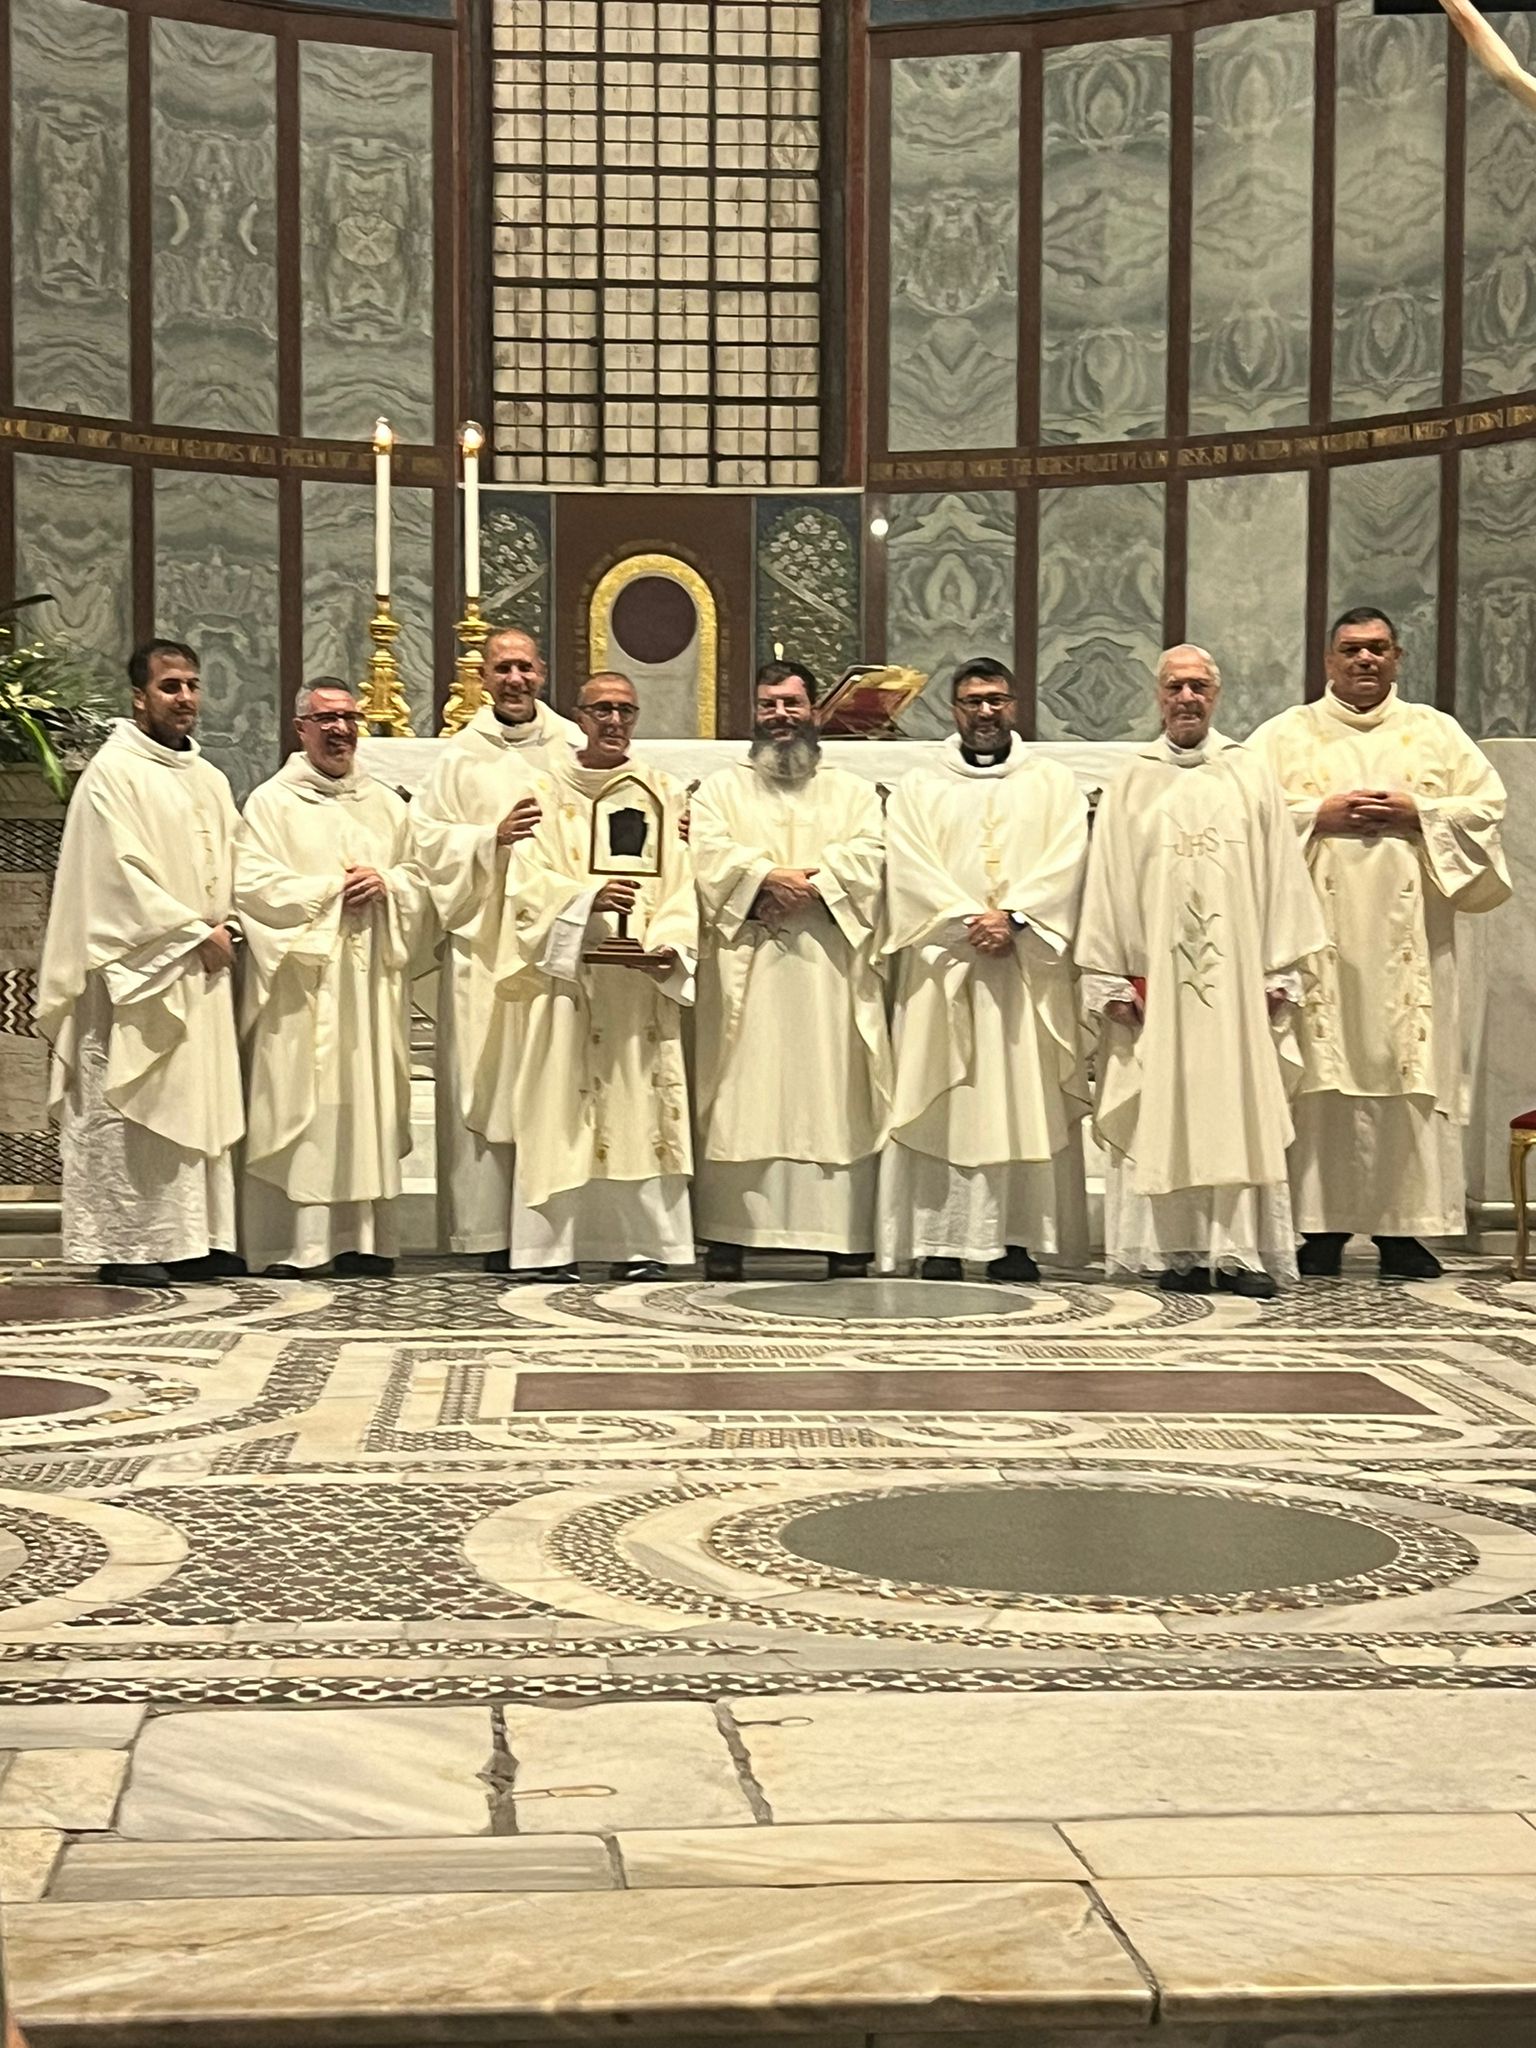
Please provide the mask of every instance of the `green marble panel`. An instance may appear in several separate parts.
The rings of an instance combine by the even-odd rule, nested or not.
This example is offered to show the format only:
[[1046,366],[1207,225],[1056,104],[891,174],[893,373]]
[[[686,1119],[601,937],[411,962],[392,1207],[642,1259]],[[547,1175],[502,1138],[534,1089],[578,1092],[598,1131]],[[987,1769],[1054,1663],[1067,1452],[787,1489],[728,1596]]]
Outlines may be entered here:
[[1314,18],[1308,14],[1232,23],[1197,33],[1195,41],[1193,186],[1192,190],[1190,420],[1192,432],[1205,433],[1288,424],[1307,417],[1309,395],[1314,51]]
[[[305,675],[338,674],[361,686],[372,647],[366,627],[373,611],[373,492],[363,485],[310,482],[302,487],[303,543],[303,662]],[[433,733],[433,606],[432,491],[415,487],[396,487],[392,493],[391,604],[402,628],[394,647],[416,733]]]
[[55,602],[23,613],[21,627],[58,636],[76,649],[99,655],[105,675],[127,692],[123,665],[132,641],[132,488],[129,468],[115,464],[18,452],[15,458],[15,581],[19,597],[49,591]]
[[278,423],[275,222],[276,181],[275,44],[270,36],[162,19],[151,24],[152,95],[154,411],[159,423],[263,433],[276,432]]
[[1041,298],[1041,436],[1049,442],[1105,441],[1161,435],[1165,428],[1170,120],[1169,39],[1131,37],[1047,51],[1044,64],[1044,167]]
[[1205,478],[1189,486],[1186,638],[1211,650],[1223,674],[1223,691],[1216,721],[1229,738],[1243,738],[1269,717],[1302,701],[1305,693],[1306,574],[1308,530],[1308,477],[1301,471]]
[[307,42],[300,45],[301,188],[303,343],[303,431],[313,436],[366,440],[381,412],[404,441],[433,439],[433,136],[431,59],[425,53]]
[[1528,440],[1467,450],[1461,456],[1458,634],[1457,714],[1470,732],[1481,737],[1536,736],[1536,589],[1532,583],[1531,508],[1536,502],[1536,442]]
[[890,529],[887,541],[887,659],[928,674],[930,685],[900,721],[904,737],[943,737],[953,730],[948,697],[949,676],[962,660],[982,655],[1014,663],[1015,499],[1011,493],[904,494],[890,499]]
[[1158,730],[1153,677],[1162,644],[1165,520],[1165,489],[1160,483],[1048,490],[1040,493],[1037,730],[1041,740],[1126,740],[1150,737]]
[[19,405],[49,410],[123,418],[129,411],[127,100],[127,19],[122,10],[78,0],[12,0],[12,317],[15,355],[14,398]]
[[1441,464],[1437,457],[1428,456],[1338,467],[1330,474],[1329,573],[1329,619],[1363,603],[1380,604],[1396,625],[1406,652],[1397,683],[1403,697],[1432,703],[1435,697],[1441,503]]
[[1442,18],[1374,17],[1367,0],[1347,0],[1338,17],[1333,417],[1344,418],[1439,404],[1443,385],[1446,23]]
[[889,446],[893,449],[1012,447],[1016,437],[1019,133],[1019,57],[1006,52],[895,60],[892,70],[889,352]]
[[755,502],[755,660],[760,664],[773,659],[775,643],[813,668],[825,681],[862,657],[860,604],[859,499],[851,498],[814,501],[762,497]]
[[[1466,205],[1464,238],[1463,397],[1470,399],[1536,388],[1536,118],[1474,62],[1468,68]],[[1536,71],[1536,15],[1489,12],[1487,17],[1527,70]]]
[[278,488],[275,480],[161,469],[154,479],[156,631],[191,643],[200,653],[204,698],[199,738],[210,759],[228,775],[239,800],[275,769],[278,757],[279,659]]

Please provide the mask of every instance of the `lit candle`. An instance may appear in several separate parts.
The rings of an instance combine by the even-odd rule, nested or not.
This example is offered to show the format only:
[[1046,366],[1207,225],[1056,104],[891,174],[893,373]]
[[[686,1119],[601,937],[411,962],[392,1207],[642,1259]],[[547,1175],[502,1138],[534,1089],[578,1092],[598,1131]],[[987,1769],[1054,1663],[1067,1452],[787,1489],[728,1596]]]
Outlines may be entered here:
[[388,597],[390,589],[391,525],[390,493],[393,434],[387,421],[381,417],[376,420],[373,441],[375,464],[375,592],[380,597]]
[[480,593],[479,459],[484,442],[483,429],[474,420],[464,423],[460,437],[463,457],[464,515],[464,587],[466,599],[478,600]]

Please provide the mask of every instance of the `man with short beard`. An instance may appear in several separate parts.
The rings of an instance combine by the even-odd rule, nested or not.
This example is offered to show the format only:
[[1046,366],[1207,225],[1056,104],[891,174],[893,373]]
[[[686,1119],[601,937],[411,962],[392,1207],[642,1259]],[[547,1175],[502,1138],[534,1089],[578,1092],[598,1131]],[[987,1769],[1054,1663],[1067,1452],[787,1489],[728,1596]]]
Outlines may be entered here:
[[541,813],[534,791],[539,775],[584,743],[580,728],[555,714],[542,699],[546,672],[536,641],[518,629],[492,631],[482,651],[482,683],[487,698],[464,729],[447,742],[411,809],[417,853],[448,940],[436,1021],[438,1182],[445,1195],[451,1249],[482,1256],[488,1270],[507,1272],[513,1162],[512,1099],[521,1056],[524,1015],[520,1007],[497,1001],[494,989],[510,849],[533,834]]
[[739,1278],[744,1247],[824,1251],[831,1277],[863,1277],[874,1247],[876,1168],[890,1107],[891,1063],[883,999],[874,953],[883,872],[883,826],[875,786],[840,769],[822,767],[814,710],[817,680],[804,664],[775,662],[757,676],[751,759],[709,776],[693,799],[692,841],[701,897],[703,939],[697,1021],[698,1152],[694,1206],[710,1279]]

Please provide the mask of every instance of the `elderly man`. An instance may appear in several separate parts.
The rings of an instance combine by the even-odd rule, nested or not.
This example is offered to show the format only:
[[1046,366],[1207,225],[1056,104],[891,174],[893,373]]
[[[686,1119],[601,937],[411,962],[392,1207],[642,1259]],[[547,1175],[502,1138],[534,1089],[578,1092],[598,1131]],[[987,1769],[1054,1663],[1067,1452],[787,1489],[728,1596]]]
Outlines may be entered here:
[[[672,777],[629,761],[640,706],[629,679],[602,672],[583,685],[576,711],[586,744],[555,763],[544,785],[541,823],[508,864],[497,992],[522,1017],[523,1049],[511,1108],[517,1148],[509,1233],[512,1271],[525,1279],[574,1279],[581,1259],[607,1261],[614,1280],[650,1279],[694,1259],[688,1184],[692,1158],[682,1034],[682,1008],[692,1002],[699,926],[693,867],[682,829],[687,793]],[[585,956],[606,941],[611,959],[596,963]]]
[[349,684],[323,677],[298,694],[294,727],[301,749],[249,798],[236,842],[235,900],[249,949],[242,998],[249,1103],[242,1192],[242,1241],[249,1263],[283,1278],[333,1266],[338,1274],[388,1275],[398,1249],[394,1204],[401,1187],[400,1161],[410,1149],[409,970],[430,913],[425,886],[413,862],[408,807],[394,791],[355,769],[359,712]]
[[532,791],[538,772],[583,743],[580,728],[559,717],[542,700],[546,673],[536,641],[520,630],[503,629],[492,632],[483,649],[482,678],[487,700],[461,732],[447,742],[412,808],[417,853],[448,941],[437,1012],[438,1176],[446,1195],[451,1249],[483,1255],[487,1270],[506,1272],[513,1160],[511,1106],[521,1049],[522,1010],[496,1001],[493,991],[511,846],[532,834],[540,813]]
[[232,847],[237,814],[225,776],[205,760],[193,736],[201,703],[198,656],[185,643],[155,639],[129,658],[133,719],[119,720],[79,781],[66,820],[40,974],[36,1022],[53,1047],[51,1102],[62,1132],[64,1253],[69,1261],[97,1265],[105,1282],[141,1285],[238,1273],[232,1150],[244,1127],[231,980]]
[[1035,754],[1014,737],[1017,703],[1012,673],[995,659],[977,659],[960,665],[950,683],[956,734],[938,750],[937,765],[900,780],[886,809],[887,911],[884,952],[898,961],[895,1101],[880,1182],[880,1253],[886,1270],[915,1258],[924,1279],[960,1280],[965,1260],[985,1262],[992,1280],[1036,1282],[1040,1272],[1031,1251],[1082,1256],[1086,1233],[1078,1123],[1088,1104],[1070,948],[1088,850],[1087,809],[1070,771]]
[[890,1054],[875,944],[882,875],[882,824],[873,784],[820,762],[813,673],[802,664],[775,662],[757,676],[751,758],[708,777],[695,796],[691,823],[705,937],[696,1039],[700,1149],[695,1201],[709,1279],[740,1278],[744,1248],[792,1248],[826,1253],[831,1277],[865,1275],[874,1244],[877,1161],[890,1110]]
[[1511,894],[1498,837],[1506,796],[1492,765],[1449,715],[1397,696],[1401,649],[1394,626],[1378,608],[1362,605],[1343,614],[1330,633],[1326,689],[1321,699],[1280,714],[1253,735],[1252,747],[1272,766],[1285,790],[1327,924],[1326,943],[1311,963],[1300,1027],[1304,1066],[1290,1173],[1304,1275],[1336,1275],[1350,1235],[1373,1236],[1383,1279],[1434,1278],[1443,1268],[1420,1238],[1460,1236],[1466,1227],[1462,1132],[1467,1116],[1454,934],[1457,915],[1494,909]]
[[1109,1154],[1105,1206],[1107,1270],[1157,1273],[1168,1291],[1207,1292],[1212,1285],[1262,1300],[1297,1273],[1284,1160],[1292,1132],[1285,1067],[1298,1068],[1294,1025],[1299,963],[1323,941],[1322,922],[1277,782],[1255,749],[1227,741],[1212,728],[1221,675],[1208,652],[1186,644],[1164,653],[1156,677],[1163,732],[1110,785],[1099,807],[1076,950],[1088,1010],[1103,1017],[1096,1126]]

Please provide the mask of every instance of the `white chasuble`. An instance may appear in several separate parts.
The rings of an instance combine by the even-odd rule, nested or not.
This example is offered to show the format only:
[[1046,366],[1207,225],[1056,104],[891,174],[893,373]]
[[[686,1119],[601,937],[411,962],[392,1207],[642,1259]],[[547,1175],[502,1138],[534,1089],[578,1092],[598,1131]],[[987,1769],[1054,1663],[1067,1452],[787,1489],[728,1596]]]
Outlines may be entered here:
[[[244,1166],[244,1249],[252,1264],[323,1265],[343,1250],[393,1255],[395,1229],[386,1209],[401,1193],[401,1161],[410,1149],[409,995],[412,966],[424,963],[430,940],[431,901],[413,857],[408,807],[398,795],[368,775],[326,776],[296,753],[278,774],[251,794],[236,841],[236,902],[249,949],[241,1005],[249,1104]],[[376,869],[388,888],[386,898],[353,912],[341,902],[345,871],[354,865]]]
[[61,1126],[65,1257],[81,1263],[172,1263],[235,1247],[231,1154],[244,1124],[230,973],[205,971],[196,948],[232,911],[232,844],[237,815],[227,780],[191,741],[183,751],[163,747],[127,720],[119,720],[77,784],[67,815],[39,979],[36,1022],[53,1047],[50,1102]]
[[1277,782],[1256,754],[1213,733],[1202,747],[1181,753],[1160,739],[1143,751],[1109,787],[1098,810],[1076,951],[1091,1007],[1103,1007],[1094,982],[1127,996],[1134,981],[1144,985],[1145,1021],[1137,1028],[1106,1020],[1101,1041],[1096,1126],[1112,1158],[1105,1214],[1110,1269],[1223,1260],[1291,1277],[1295,1269],[1284,1190],[1286,1151],[1293,1131],[1287,1097],[1301,1071],[1292,1007],[1271,1022],[1267,995],[1321,940],[1321,919]]
[[[517,1141],[510,1237],[513,1269],[562,1264],[583,1258],[652,1258],[667,1264],[690,1264],[694,1250],[687,1191],[692,1158],[682,1036],[682,1008],[692,1003],[698,936],[698,914],[692,862],[681,828],[688,799],[681,783],[653,768],[586,769],[570,757],[551,776],[543,820],[533,838],[516,846],[508,867],[496,981],[498,1000],[516,1015],[521,1054],[511,1105]],[[678,963],[661,982],[639,969],[584,962],[583,950],[618,931],[617,917],[592,910],[605,877],[590,873],[594,807],[614,783],[638,774],[661,804],[660,875],[642,881],[626,932],[648,951],[674,950]]]
[[[896,1075],[891,1140],[882,1159],[880,1209],[882,1265],[922,1257],[999,1258],[1010,1245],[1079,1256],[1086,1248],[1080,1153],[1074,1137],[1088,1097],[1070,945],[1076,923],[1088,843],[1087,808],[1070,772],[1018,742],[994,765],[968,763],[955,736],[939,750],[936,769],[903,777],[887,809],[887,954],[897,958]],[[966,919],[988,910],[1004,910],[1026,919],[1006,956],[985,956],[968,943]]]
[[[883,861],[883,830],[878,793],[871,784],[840,769],[821,767],[799,784],[776,784],[746,762],[708,776],[693,800],[690,836],[698,877],[703,939],[695,1045],[700,1151],[694,1203],[700,1234],[712,1242],[868,1254],[874,1246],[875,1161],[887,1128],[892,1076],[883,991],[876,955]],[[820,899],[776,929],[752,913],[764,877],[780,868],[812,869]]]
[[496,829],[520,797],[536,793],[544,770],[585,743],[579,728],[540,703],[527,723],[508,727],[486,703],[457,735],[443,744],[430,775],[411,806],[418,861],[427,878],[448,945],[437,999],[436,1044],[439,1185],[445,1191],[451,1247],[458,1252],[491,1252],[506,1248],[512,1169],[511,1099],[520,1053],[520,1012],[498,1002],[493,989],[505,901],[509,850],[496,844]]
[[[1251,744],[1271,763],[1285,790],[1328,928],[1324,945],[1308,962],[1300,1038],[1305,1064],[1291,1167],[1301,1229],[1415,1236],[1459,1234],[1466,1228],[1461,1133],[1469,1112],[1455,946],[1455,917],[1497,908],[1511,893],[1499,839],[1506,794],[1495,770],[1454,719],[1430,707],[1402,701],[1394,690],[1370,712],[1355,712],[1331,692],[1260,727]],[[1382,835],[1364,839],[1314,831],[1319,806],[1331,794],[1381,788],[1413,795],[1423,830],[1414,837]]]

